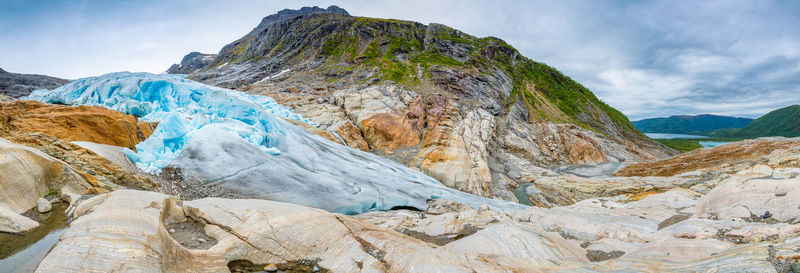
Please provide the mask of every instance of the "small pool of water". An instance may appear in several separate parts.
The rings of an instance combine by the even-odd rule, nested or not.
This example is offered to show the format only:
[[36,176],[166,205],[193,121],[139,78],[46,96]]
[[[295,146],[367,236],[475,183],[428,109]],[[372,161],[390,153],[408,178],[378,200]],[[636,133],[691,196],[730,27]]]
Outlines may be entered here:
[[710,148],[726,144],[730,143],[731,142],[719,141],[701,141],[699,142],[698,142],[701,146],[706,148]]
[[24,215],[39,222],[40,226],[29,231],[18,234],[0,233],[0,271],[5,272],[33,272],[44,257],[57,242],[66,229],[68,222],[65,213],[68,206],[67,202],[60,202],[53,205],[53,209],[47,213],[39,213],[35,208],[30,211],[25,213]]
[[522,204],[530,206],[534,206],[534,204],[529,200],[525,191],[525,188],[532,184],[533,183],[522,183],[518,188],[513,191],[513,192],[519,201],[520,204]]
[[696,135],[681,134],[677,134],[657,133],[645,133],[645,135],[653,139],[678,139],[676,138],[694,139],[707,138],[709,137]]

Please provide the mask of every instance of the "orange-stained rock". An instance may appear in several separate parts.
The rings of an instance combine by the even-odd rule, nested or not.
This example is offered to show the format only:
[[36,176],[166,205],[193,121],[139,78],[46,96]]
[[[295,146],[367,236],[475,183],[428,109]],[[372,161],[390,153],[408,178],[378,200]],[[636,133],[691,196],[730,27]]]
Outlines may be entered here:
[[40,132],[68,141],[85,141],[117,146],[132,148],[152,133],[153,129],[151,123],[141,127],[134,117],[101,107],[87,106],[73,106],[53,105],[32,101],[16,101],[18,102],[0,104],[0,133],[11,131]]
[[346,121],[340,125],[336,128],[335,132],[344,140],[344,144],[351,147],[367,152],[369,152],[369,147],[367,143],[362,136],[361,129],[357,128],[352,122]]
[[323,137],[334,142],[347,146],[349,146],[369,153],[369,147],[363,138],[359,129],[349,121],[344,122],[333,130],[323,130],[315,127],[305,122],[286,119],[289,122],[312,133]]
[[141,139],[145,139],[150,137],[158,126],[158,122],[137,121],[138,132],[137,133]]
[[427,147],[433,145],[446,145],[447,141],[455,125],[455,117],[458,113],[453,107],[453,103],[450,99],[443,95],[433,95],[428,98],[426,113],[426,130],[422,140],[423,147]]
[[495,124],[494,119],[488,112],[480,110],[467,113],[457,126],[450,127],[446,133],[436,137],[448,137],[434,142],[418,153],[409,166],[416,168],[426,174],[442,182],[444,185],[481,196],[508,199],[513,198],[503,186],[493,182],[488,163],[488,151],[485,143],[492,135]]
[[643,192],[637,193],[632,196],[628,199],[629,202],[638,201],[639,201],[648,197],[660,193],[656,191],[645,191],[647,192]]
[[339,139],[334,135],[327,131],[323,130],[321,130],[305,122],[289,119],[283,119],[293,124],[298,127],[302,128],[312,133],[323,137],[334,142],[338,143],[343,144],[340,139]]
[[365,140],[373,150],[389,151],[404,147],[408,147],[416,145],[420,143],[419,130],[414,129],[411,122],[408,118],[392,113],[380,113],[363,120],[361,126]]
[[727,166],[733,166],[743,162],[751,165],[754,160],[769,154],[778,149],[786,149],[800,145],[800,140],[794,139],[775,140],[765,139],[757,139],[759,140],[742,141],[731,144],[708,148],[699,149],[670,158],[664,160],[632,164],[615,172],[614,176],[669,176],[703,169],[714,168],[719,168]]
[[406,116],[409,120],[413,129],[419,131],[423,129],[425,125],[426,111],[425,109],[426,107],[425,101],[423,100],[423,96],[418,96],[409,104],[408,109]]
[[602,153],[600,145],[595,140],[581,132],[579,132],[572,134],[567,134],[561,135],[562,142],[567,151],[570,163],[575,164],[582,164],[608,161],[608,158]]
[[[33,101],[16,101],[16,102],[0,104],[0,136],[10,141],[37,149],[68,164],[92,186],[103,186],[107,182],[134,188],[153,189],[158,187],[158,183],[124,169],[112,162],[71,142],[72,141],[85,141],[131,148],[152,134],[157,124],[146,122],[137,122],[134,117],[100,107],[82,106],[78,107],[46,104]],[[105,190],[114,190],[109,186]]]

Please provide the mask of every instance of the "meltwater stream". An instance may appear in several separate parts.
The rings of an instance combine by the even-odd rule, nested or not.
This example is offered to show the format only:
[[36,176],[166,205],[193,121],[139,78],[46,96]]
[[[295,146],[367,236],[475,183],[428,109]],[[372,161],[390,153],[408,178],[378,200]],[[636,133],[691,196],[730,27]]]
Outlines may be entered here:
[[40,226],[29,231],[18,234],[0,233],[0,272],[33,272],[41,261],[55,244],[57,243],[60,237],[65,231],[68,223],[65,211],[68,206],[67,202],[60,202],[53,205],[53,209],[47,213],[39,213],[35,208],[24,214],[39,222]]

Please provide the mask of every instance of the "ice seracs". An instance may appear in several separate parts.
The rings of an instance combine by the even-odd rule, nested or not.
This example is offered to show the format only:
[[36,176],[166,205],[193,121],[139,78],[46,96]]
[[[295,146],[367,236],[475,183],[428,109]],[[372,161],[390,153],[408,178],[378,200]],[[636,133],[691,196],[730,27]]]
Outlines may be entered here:
[[157,173],[179,155],[183,146],[194,134],[193,132],[209,124],[218,124],[234,132],[255,146],[269,153],[279,153],[271,144],[270,140],[283,132],[274,123],[274,116],[312,123],[284,106],[279,105],[271,98],[263,96],[255,96],[231,90],[214,87],[188,80],[178,75],[120,72],[96,77],[80,79],[55,90],[38,90],[25,98],[49,103],[77,105],[90,105],[101,106],[139,117],[143,120],[159,122],[161,124],[151,137],[137,146],[135,151],[130,151],[126,154],[139,167],[149,173]]

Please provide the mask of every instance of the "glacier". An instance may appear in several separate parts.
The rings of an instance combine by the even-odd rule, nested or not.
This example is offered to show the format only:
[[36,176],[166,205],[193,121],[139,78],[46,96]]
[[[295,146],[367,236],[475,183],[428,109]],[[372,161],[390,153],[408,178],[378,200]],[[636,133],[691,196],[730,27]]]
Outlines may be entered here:
[[37,90],[23,99],[35,100],[47,103],[60,104],[101,106],[138,117],[144,121],[151,121],[161,123],[150,138],[136,146],[136,152],[128,150],[126,154],[139,168],[149,173],[157,173],[179,155],[187,140],[192,139],[195,130],[210,124],[220,124],[233,131],[238,132],[240,137],[267,152],[274,154],[281,153],[269,141],[282,133],[270,115],[306,122],[313,125],[311,121],[295,113],[287,107],[278,104],[274,99],[211,86],[185,79],[179,75],[120,72],[96,77],[80,79],[51,91],[47,90]]
[[210,86],[189,80],[177,75],[120,72],[81,79],[53,90],[38,90],[23,99],[59,104],[100,106],[136,116],[141,120],[158,122],[157,128],[150,137],[136,146],[136,151],[126,150],[125,155],[141,169],[150,173],[157,173],[168,166],[180,172],[182,195],[189,198],[218,197],[263,199],[294,203],[346,214],[355,214],[376,210],[387,210],[398,207],[411,207],[426,210],[428,198],[447,198],[477,207],[485,204],[495,209],[521,209],[527,207],[516,203],[484,198],[446,187],[434,179],[389,159],[341,145],[311,133],[283,119],[290,119],[315,124],[271,98]]

